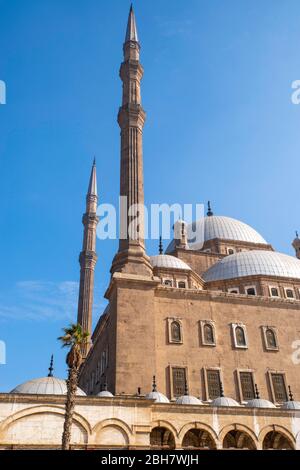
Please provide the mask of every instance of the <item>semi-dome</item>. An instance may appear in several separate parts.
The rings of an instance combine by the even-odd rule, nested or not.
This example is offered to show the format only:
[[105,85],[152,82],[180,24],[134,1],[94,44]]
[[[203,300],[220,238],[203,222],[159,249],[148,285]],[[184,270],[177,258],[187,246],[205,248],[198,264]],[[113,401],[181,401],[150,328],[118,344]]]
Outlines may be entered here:
[[[267,242],[255,229],[241,221],[225,216],[213,216],[204,217],[195,222],[187,226],[187,232],[189,247],[191,249],[201,249],[203,242],[217,238],[221,239],[245,242],[260,244],[267,244]],[[197,232],[197,239],[193,243],[194,236],[192,232]]]
[[256,408],[276,408],[276,407],[273,403],[268,400],[259,398],[255,398],[247,402],[247,407]]
[[203,403],[199,399],[193,396],[189,395],[183,395],[179,397],[178,397],[176,401],[176,404],[187,405],[200,405]]
[[296,410],[300,410],[300,402],[298,401],[290,400],[288,401],[283,403],[282,406],[283,409]]
[[191,269],[188,264],[187,264],[178,258],[174,256],[161,254],[161,255],[150,256],[150,261],[153,267],[162,268],[174,269],[179,270],[188,270],[190,271]]
[[300,260],[299,260],[288,255],[276,252],[264,250],[253,250],[240,252],[227,256],[209,268],[202,276],[205,282],[223,280],[237,278],[247,276],[252,276],[261,275],[300,279]]
[[229,397],[222,396],[215,399],[211,402],[211,406],[214,407],[233,407],[240,406],[238,402],[235,400]]
[[[38,395],[36,394],[57,395],[67,395],[67,388],[66,381],[52,376],[48,376],[27,381],[19,385],[13,389],[10,393],[25,394],[31,394]],[[85,392],[78,387],[76,395],[81,396],[86,396]]]

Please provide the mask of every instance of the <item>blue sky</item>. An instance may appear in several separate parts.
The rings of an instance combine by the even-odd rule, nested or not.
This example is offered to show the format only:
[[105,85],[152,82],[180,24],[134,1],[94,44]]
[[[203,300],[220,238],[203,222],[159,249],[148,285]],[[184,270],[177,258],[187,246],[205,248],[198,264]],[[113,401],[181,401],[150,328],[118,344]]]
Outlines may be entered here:
[[[119,182],[119,130],[116,119],[121,97],[121,84],[118,74],[129,6],[128,1],[72,0],[0,0],[0,77],[7,85],[7,105],[0,105],[0,204],[1,210],[0,337],[7,345],[7,365],[0,365],[0,391],[6,391],[26,379],[45,375],[51,353],[55,355],[55,374],[62,377],[65,373],[64,354],[56,339],[62,327],[75,318],[79,274],[78,255],[81,249],[82,231],[81,219],[92,159],[96,154],[100,202],[117,203]],[[143,105],[147,113],[144,138],[145,203],[200,203],[211,199],[216,214],[232,216],[253,225],[277,250],[293,254],[291,243],[296,228],[300,228],[299,195],[300,107],[291,103],[292,82],[300,78],[300,2],[296,0],[188,0],[138,0],[134,3],[142,49],[141,58],[145,71],[142,87]],[[111,261],[117,247],[117,241],[97,241],[98,260],[96,275],[94,321],[103,311],[103,294],[108,284]],[[157,241],[147,244],[150,255],[157,251]]]

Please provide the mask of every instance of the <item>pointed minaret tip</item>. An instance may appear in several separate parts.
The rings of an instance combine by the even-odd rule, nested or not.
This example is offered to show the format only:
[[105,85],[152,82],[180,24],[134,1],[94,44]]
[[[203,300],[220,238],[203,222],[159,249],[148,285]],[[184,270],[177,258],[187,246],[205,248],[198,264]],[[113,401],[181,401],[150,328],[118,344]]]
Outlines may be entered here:
[[96,160],[94,157],[89,183],[88,192],[88,196],[93,195],[93,196],[97,196],[98,195],[97,190],[97,183],[96,164]]
[[126,34],[125,39],[125,43],[129,41],[139,42],[138,39],[137,29],[136,24],[135,16],[132,3],[131,4],[128,19]]

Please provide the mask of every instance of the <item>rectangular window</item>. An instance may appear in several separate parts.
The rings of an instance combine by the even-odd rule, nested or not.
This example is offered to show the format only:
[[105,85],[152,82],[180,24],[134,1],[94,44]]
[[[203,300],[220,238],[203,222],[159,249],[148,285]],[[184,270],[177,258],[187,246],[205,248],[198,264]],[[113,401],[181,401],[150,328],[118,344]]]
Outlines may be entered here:
[[272,382],[274,393],[274,398],[276,402],[284,402],[288,400],[286,388],[285,384],[284,375],[282,374],[271,374]]
[[240,378],[242,401],[247,401],[255,398],[255,392],[252,372],[240,372]]
[[276,287],[269,287],[269,289],[271,297],[277,297],[281,296],[279,294],[279,289]]
[[287,288],[285,288],[285,294],[287,298],[294,298],[294,293],[293,289]]
[[218,370],[207,370],[206,374],[207,376],[207,383],[208,399],[212,400],[216,398],[220,397],[221,393],[220,380],[220,371]]
[[172,369],[173,389],[173,394],[176,398],[177,397],[184,395],[185,391],[186,373],[186,372],[185,368],[174,368]]

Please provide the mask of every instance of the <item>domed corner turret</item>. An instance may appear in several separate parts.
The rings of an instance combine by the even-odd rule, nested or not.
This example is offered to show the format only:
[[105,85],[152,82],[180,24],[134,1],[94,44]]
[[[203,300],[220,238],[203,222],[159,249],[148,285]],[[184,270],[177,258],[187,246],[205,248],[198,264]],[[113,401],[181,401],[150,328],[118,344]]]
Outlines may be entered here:
[[292,245],[295,250],[295,254],[298,259],[300,259],[300,240],[299,235],[297,230],[296,232],[296,236],[292,243]]

